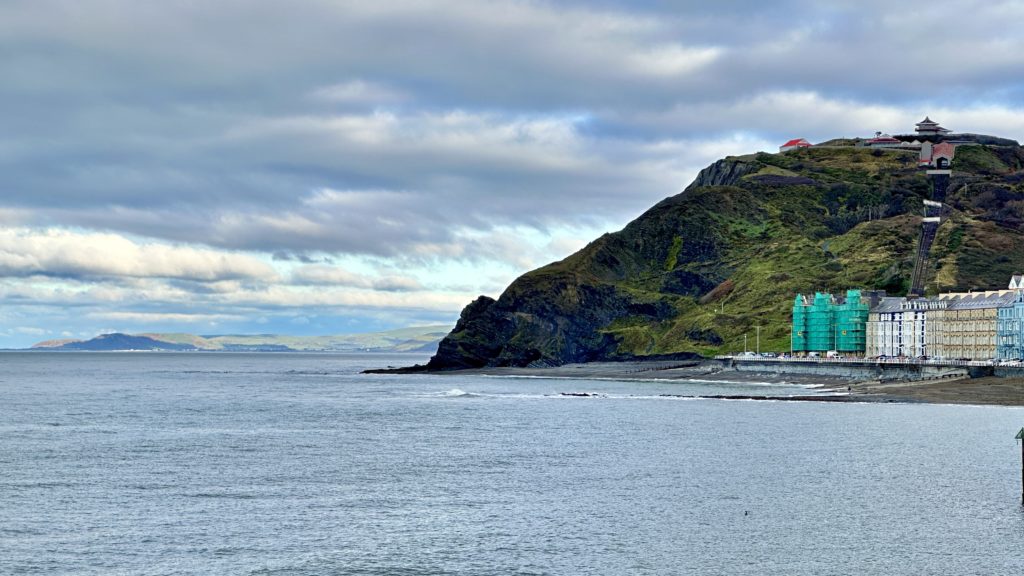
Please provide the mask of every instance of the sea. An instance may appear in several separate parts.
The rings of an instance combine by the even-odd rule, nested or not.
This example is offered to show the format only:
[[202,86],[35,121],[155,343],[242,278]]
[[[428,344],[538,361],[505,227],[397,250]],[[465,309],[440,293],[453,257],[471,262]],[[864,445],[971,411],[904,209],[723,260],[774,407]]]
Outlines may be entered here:
[[360,375],[362,369],[425,362],[425,356],[274,353],[8,353],[0,355],[0,574],[139,575],[672,575],[687,574],[763,575],[1024,574],[1024,510],[1021,505],[1021,447],[1013,438],[1024,422],[1020,408],[915,404],[789,402],[697,399],[708,394],[787,395],[814,393],[813,388],[780,384],[514,378],[455,375]]

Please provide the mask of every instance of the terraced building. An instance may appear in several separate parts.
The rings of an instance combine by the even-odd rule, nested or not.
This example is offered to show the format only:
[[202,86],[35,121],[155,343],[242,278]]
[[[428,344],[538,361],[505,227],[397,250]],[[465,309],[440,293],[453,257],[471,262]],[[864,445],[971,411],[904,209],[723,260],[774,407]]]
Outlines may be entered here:
[[1017,290],[1013,302],[1009,305],[998,309],[997,330],[997,344],[996,348],[997,358],[1001,360],[1024,360],[1024,290]]

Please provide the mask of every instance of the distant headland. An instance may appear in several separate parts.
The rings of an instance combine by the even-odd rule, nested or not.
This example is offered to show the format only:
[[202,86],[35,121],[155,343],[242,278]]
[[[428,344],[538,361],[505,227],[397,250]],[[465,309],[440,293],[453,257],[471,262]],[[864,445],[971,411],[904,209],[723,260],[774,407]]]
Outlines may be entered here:
[[435,351],[438,343],[450,327],[446,325],[435,325],[399,329],[381,332],[319,336],[298,336],[267,334],[253,335],[198,335],[183,333],[155,333],[133,334],[115,333],[103,334],[87,340],[62,339],[42,341],[32,346],[29,350],[38,351],[186,351],[209,352],[292,352],[309,351],[332,352],[394,352],[431,353]]

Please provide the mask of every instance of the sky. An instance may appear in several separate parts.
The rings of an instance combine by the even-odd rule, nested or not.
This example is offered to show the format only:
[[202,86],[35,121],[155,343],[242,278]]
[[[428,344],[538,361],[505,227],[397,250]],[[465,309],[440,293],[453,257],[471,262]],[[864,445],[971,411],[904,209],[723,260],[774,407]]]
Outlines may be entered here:
[[48,338],[88,338],[106,332],[337,334],[431,324],[454,324],[462,307],[481,294],[497,297],[519,274],[569,255],[603,233],[618,230],[656,202],[683,190],[701,168],[726,155],[776,150],[783,141],[908,132],[926,115],[954,130],[1024,139],[1024,3],[887,1],[576,2],[453,0],[141,2],[137,0],[4,0],[0,8],[0,347],[23,347]]

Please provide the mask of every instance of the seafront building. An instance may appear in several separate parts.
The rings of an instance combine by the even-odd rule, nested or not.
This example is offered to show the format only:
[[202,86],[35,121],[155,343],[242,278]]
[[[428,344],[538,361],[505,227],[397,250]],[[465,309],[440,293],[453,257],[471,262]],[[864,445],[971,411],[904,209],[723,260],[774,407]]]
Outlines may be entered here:
[[939,299],[949,300],[948,306],[939,309],[930,315],[927,333],[928,345],[928,356],[941,359],[989,360],[996,357],[996,338],[998,309],[1012,303],[1015,292],[1010,290],[976,293],[940,294]]
[[864,292],[851,288],[845,295],[834,295],[818,291],[813,297],[800,294],[796,296],[793,306],[793,321],[791,329],[791,350],[794,354],[823,353],[834,351],[845,354],[859,355],[865,352],[865,333],[869,310],[885,295],[884,291],[874,291]]
[[934,311],[947,307],[950,301],[935,299],[909,299],[901,297],[887,297],[869,311],[866,332],[866,357],[920,357],[929,355],[928,341],[929,315],[934,316]]
[[944,293],[934,298],[887,297],[883,291],[848,290],[844,296],[818,292],[813,296],[798,294],[793,303],[791,350],[796,355],[834,351],[844,355],[875,357],[931,358],[953,360],[1024,359],[1024,274],[1012,278],[1008,289],[984,292]]
[[1009,305],[998,309],[997,342],[996,351],[999,360],[1024,360],[1024,288],[1016,291],[1013,302]]
[[868,312],[865,355],[869,357],[897,357],[982,360],[999,359],[1024,359],[1024,274],[1011,278],[1009,289],[984,292],[944,293],[934,298],[884,298]]

